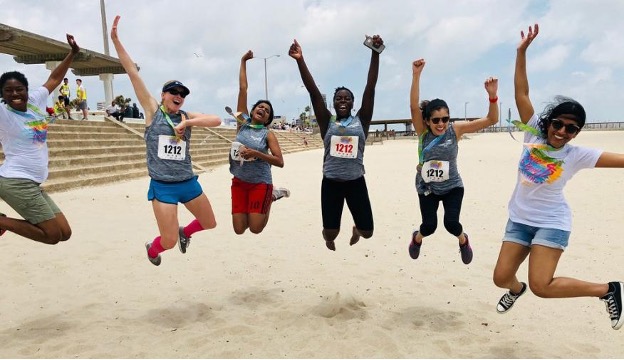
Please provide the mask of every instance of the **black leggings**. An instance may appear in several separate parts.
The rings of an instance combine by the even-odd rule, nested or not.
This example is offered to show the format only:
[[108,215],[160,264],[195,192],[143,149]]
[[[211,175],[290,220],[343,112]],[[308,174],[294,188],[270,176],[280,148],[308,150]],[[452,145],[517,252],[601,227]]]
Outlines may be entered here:
[[457,187],[443,195],[436,195],[432,193],[426,196],[422,194],[418,194],[422,219],[422,223],[419,229],[422,236],[428,236],[434,233],[437,227],[437,211],[441,200],[444,208],[444,226],[448,232],[455,236],[460,236],[463,232],[463,228],[459,220],[464,192],[464,187]]
[[321,191],[321,202],[323,225],[324,229],[340,229],[341,218],[345,200],[351,212],[356,228],[363,231],[373,231],[373,219],[371,206],[366,184],[363,176],[357,179],[348,181],[337,181],[323,177]]

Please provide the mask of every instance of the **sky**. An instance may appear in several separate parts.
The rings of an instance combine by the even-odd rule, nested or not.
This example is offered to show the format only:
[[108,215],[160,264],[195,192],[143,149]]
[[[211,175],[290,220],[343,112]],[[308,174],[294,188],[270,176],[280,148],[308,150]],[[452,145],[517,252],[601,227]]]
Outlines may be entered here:
[[[373,120],[410,118],[409,93],[411,82],[411,62],[422,57],[427,62],[421,77],[421,99],[441,98],[447,101],[452,117],[481,117],[487,114],[488,97],[483,84],[490,75],[499,79],[499,102],[502,109],[502,127],[510,109],[512,119],[518,118],[513,97],[513,74],[516,50],[521,31],[538,22],[541,32],[530,47],[527,56],[530,96],[537,113],[558,94],[572,97],[585,106],[589,122],[624,121],[620,107],[624,102],[624,0],[435,0],[224,0],[135,0],[131,1],[105,0],[105,8],[110,56],[117,56],[109,36],[114,16],[120,15],[119,36],[126,49],[141,69],[140,74],[154,97],[159,99],[163,83],[174,78],[181,81],[191,89],[183,109],[227,117],[224,106],[236,107],[240,58],[249,49],[257,57],[247,63],[250,107],[256,100],[265,98],[265,61],[268,95],[276,114],[293,120],[311,103],[301,80],[295,60],[287,55],[294,38],[300,43],[307,64],[320,90],[331,100],[336,87],[347,86],[355,95],[354,108],[359,108],[372,52],[362,44],[366,35],[380,34],[387,48],[381,55]],[[65,42],[65,33],[71,33],[82,48],[104,53],[100,0],[0,0],[0,23]],[[49,75],[44,65],[24,65],[16,63],[10,55],[0,54],[0,71],[22,71],[32,86],[44,83]],[[82,77],[91,109],[104,99],[104,83],[96,76]],[[136,99],[127,74],[114,76],[114,94]],[[71,85],[75,84],[75,74],[68,72]]]

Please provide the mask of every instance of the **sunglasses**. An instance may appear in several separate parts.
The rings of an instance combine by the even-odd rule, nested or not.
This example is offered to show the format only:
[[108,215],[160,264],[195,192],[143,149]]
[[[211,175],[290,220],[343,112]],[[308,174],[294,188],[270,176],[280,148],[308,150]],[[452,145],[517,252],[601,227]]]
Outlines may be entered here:
[[565,127],[565,132],[568,134],[574,134],[578,133],[581,129],[580,127],[574,124],[565,124],[562,120],[558,119],[552,119],[551,121],[551,125],[553,129],[557,131]]
[[440,121],[445,124],[446,123],[448,123],[450,119],[450,117],[446,116],[444,117],[434,118],[430,118],[430,120],[433,124],[437,124],[436,125],[440,123]]
[[171,89],[166,92],[170,93],[170,94],[175,96],[179,95],[183,98],[185,98],[187,95],[185,91],[180,91],[175,89]]

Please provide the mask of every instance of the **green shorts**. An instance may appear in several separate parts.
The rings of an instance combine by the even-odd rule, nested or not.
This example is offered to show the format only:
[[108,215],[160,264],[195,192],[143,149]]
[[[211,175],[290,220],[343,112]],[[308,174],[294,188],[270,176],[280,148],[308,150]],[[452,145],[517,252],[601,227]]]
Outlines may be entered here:
[[28,179],[10,178],[0,177],[0,197],[24,219],[32,224],[37,224],[49,220],[54,219],[61,211],[51,198],[42,190],[38,183]]

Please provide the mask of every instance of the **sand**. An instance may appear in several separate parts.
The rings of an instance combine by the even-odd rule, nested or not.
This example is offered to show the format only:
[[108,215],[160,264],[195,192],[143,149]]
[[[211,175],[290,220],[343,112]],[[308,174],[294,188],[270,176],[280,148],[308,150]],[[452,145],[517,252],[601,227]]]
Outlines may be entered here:
[[[410,259],[406,250],[412,230],[421,223],[414,184],[417,144],[412,140],[387,141],[367,147],[365,156],[366,174],[375,220],[375,235],[349,247],[351,217],[345,209],[336,252],[327,251],[321,236],[320,192],[322,149],[285,155],[286,167],[273,169],[274,184],[290,188],[292,197],[275,202],[268,226],[262,234],[235,235],[231,226],[229,185],[231,177],[226,165],[200,175],[200,182],[211,201],[217,217],[217,229],[196,233],[185,256],[175,248],[164,253],[161,267],[154,267],[146,258],[144,242],[155,237],[157,229],[150,203],[146,199],[148,178],[52,194],[72,225],[73,235],[69,241],[55,246],[42,245],[9,233],[0,238],[0,358],[492,358],[612,358],[624,356],[624,332],[612,330],[604,304],[595,298],[541,299],[528,292],[507,315],[496,314],[495,305],[504,291],[495,287],[491,279],[507,217],[507,202],[513,189],[521,146],[506,134],[475,134],[460,143],[459,167],[466,187],[461,220],[474,248],[474,261],[468,267],[461,262],[456,240],[440,226],[435,234],[425,240],[419,260]],[[624,169],[596,169],[582,171],[568,184],[566,195],[575,214],[570,246],[561,259],[557,274],[599,282],[624,280],[624,245],[619,237],[623,210],[620,192],[624,178]],[[573,142],[624,153],[623,132],[582,132]],[[191,220],[190,213],[180,206],[180,221],[185,224]],[[519,270],[520,279],[526,281],[526,263]],[[0,204],[6,214],[15,215],[5,204]]]

